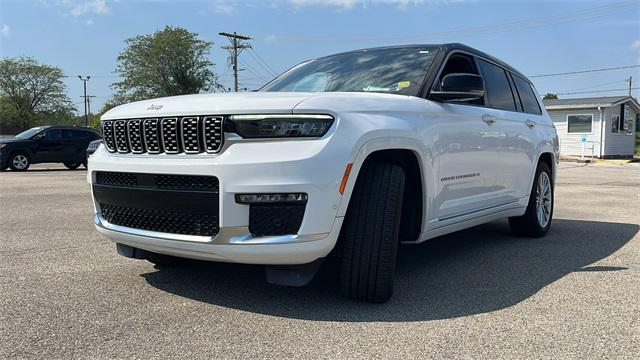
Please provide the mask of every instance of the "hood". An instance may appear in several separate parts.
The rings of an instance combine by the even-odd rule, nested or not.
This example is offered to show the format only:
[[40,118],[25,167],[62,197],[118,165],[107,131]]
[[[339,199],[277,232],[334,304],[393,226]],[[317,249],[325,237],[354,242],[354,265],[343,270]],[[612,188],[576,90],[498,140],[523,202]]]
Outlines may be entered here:
[[145,118],[159,116],[210,115],[244,114],[257,112],[274,113],[291,112],[296,105],[314,94],[308,93],[251,92],[241,93],[223,93],[188,95],[160,98],[130,103],[113,108],[102,116],[102,120],[138,117]]
[[5,144],[12,143],[10,144],[22,143],[26,143],[30,141],[27,139],[10,138],[6,138],[4,139],[0,139],[0,144]]
[[242,114],[271,113],[291,113],[295,110],[306,111],[317,111],[321,112],[369,110],[385,110],[403,103],[404,108],[412,108],[411,104],[425,104],[424,100],[409,96],[374,93],[364,93],[318,92],[314,93],[292,92],[243,92],[241,93],[224,93],[189,95],[160,98],[130,103],[113,108],[102,116],[102,120],[133,118],[140,118],[194,115],[219,115]]

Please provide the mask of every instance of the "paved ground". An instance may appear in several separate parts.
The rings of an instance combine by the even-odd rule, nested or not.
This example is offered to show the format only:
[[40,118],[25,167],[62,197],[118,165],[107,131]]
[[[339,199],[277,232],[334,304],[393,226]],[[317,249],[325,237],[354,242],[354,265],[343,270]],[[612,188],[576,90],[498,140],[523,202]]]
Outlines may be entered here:
[[282,358],[286,357],[333,358],[632,358],[640,352],[640,167],[636,165],[615,166],[562,164],[559,174],[555,220],[548,237],[535,240],[512,237],[504,221],[488,224],[417,246],[402,248],[395,293],[390,303],[379,305],[352,303],[342,298],[334,284],[334,273],[326,271],[306,288],[280,288],[265,284],[260,267],[234,265],[194,263],[181,268],[158,270],[148,263],[116,256],[115,246],[93,231],[90,198],[84,172],[37,167],[28,173],[0,172],[0,358],[170,358]]

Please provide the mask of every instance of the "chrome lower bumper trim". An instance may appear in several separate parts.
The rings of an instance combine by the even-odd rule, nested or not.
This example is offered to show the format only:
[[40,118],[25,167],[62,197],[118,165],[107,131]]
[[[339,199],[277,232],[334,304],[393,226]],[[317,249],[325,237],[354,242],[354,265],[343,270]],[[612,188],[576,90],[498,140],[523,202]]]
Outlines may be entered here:
[[246,226],[228,227],[222,227],[215,237],[210,237],[187,235],[157,232],[132,228],[116,225],[110,223],[100,215],[96,214],[94,218],[94,224],[99,227],[109,230],[132,235],[168,240],[226,245],[246,245],[269,244],[284,244],[299,243],[323,239],[329,235],[329,233],[302,235],[297,234],[276,236],[266,236],[254,237]]

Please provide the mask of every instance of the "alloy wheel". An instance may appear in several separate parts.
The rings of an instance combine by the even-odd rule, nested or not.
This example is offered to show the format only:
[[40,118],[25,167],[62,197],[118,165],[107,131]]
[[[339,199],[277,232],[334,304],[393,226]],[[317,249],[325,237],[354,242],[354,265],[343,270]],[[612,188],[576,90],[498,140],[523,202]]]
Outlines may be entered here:
[[14,156],[12,160],[12,163],[15,169],[20,170],[24,170],[28,165],[28,160],[26,156],[21,154],[17,154],[19,155]]
[[552,196],[551,183],[548,174],[545,172],[541,172],[539,176],[537,184],[536,193],[536,212],[538,221],[540,226],[544,228],[549,222],[551,214],[552,206]]

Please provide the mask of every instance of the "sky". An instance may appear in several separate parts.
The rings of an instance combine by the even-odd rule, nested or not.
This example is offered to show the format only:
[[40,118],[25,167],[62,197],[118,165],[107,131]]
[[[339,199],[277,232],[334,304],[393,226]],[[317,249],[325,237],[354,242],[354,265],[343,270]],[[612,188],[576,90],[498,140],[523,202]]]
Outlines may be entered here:
[[[640,87],[640,68],[549,77],[534,77],[538,75],[636,65],[640,64],[640,1],[583,1],[571,0],[549,1],[413,0],[274,0],[252,1],[218,0],[0,0],[0,57],[30,56],[41,62],[59,67],[64,71],[70,100],[82,111],[82,84],[77,75],[91,75],[88,87],[92,100],[92,110],[97,111],[113,92],[110,85],[119,80],[114,71],[118,54],[124,47],[124,40],[140,34],[150,34],[167,26],[183,27],[214,43],[210,56],[225,87],[232,87],[232,76],[227,62],[228,52],[219,47],[229,43],[218,32],[237,32],[251,37],[252,49],[240,55],[240,86],[255,89],[277,74],[304,60],[347,50],[389,45],[460,42],[500,58],[531,78],[540,93],[566,93],[627,88],[626,79],[632,75],[634,87]],[[625,95],[627,91],[619,91],[564,95],[560,98]],[[633,90],[633,96],[640,96],[640,90]]]

